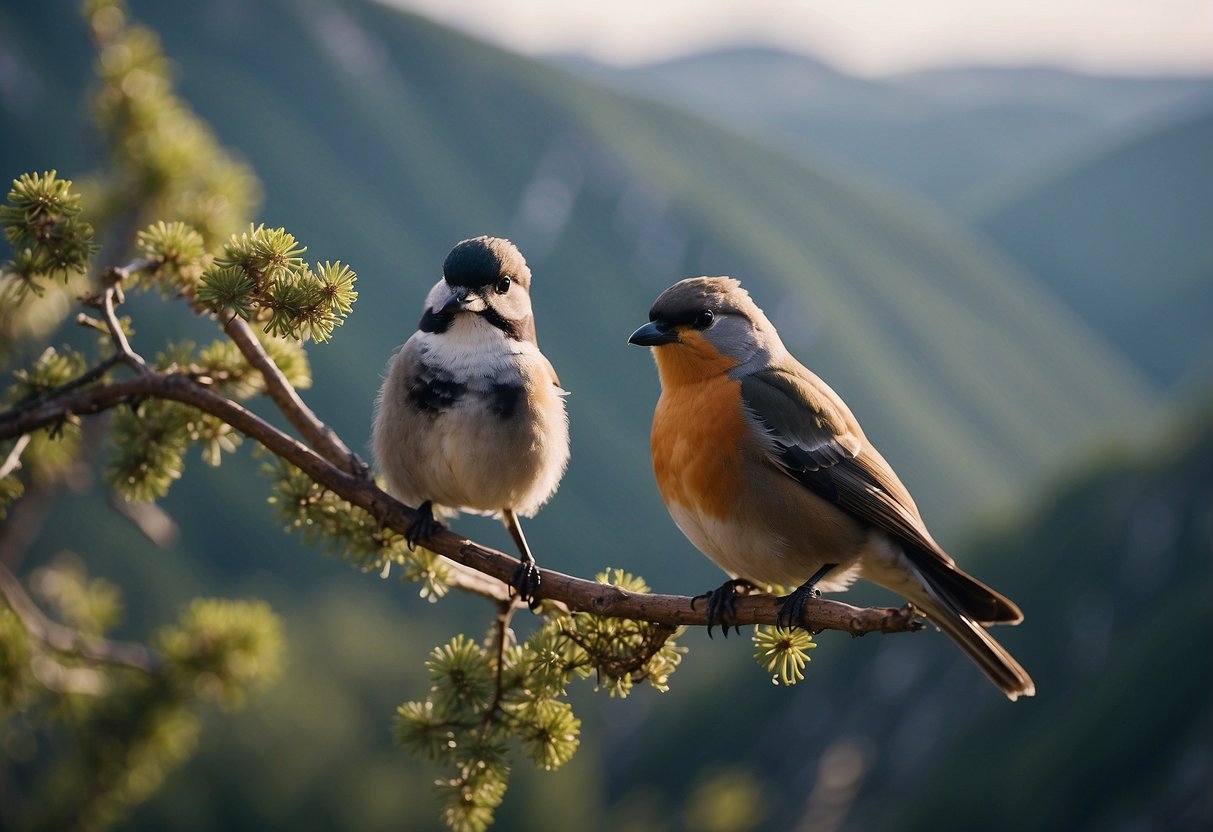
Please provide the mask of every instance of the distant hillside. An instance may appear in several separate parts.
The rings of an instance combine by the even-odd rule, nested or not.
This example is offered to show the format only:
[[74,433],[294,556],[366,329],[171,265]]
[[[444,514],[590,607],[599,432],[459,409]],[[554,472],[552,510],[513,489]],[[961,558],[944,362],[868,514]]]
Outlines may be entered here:
[[1137,138],[1091,160],[1060,171],[980,212],[976,225],[1101,332],[1155,381],[1165,386],[1184,382],[1202,390],[1213,377],[1213,198],[1213,111],[1212,107],[1200,115]]
[[633,67],[616,67],[568,57],[556,59],[595,80],[683,107],[811,160],[836,159],[868,175],[931,198],[950,208],[1028,173],[1042,163],[1079,152],[1139,125],[1173,117],[1213,98],[1213,79],[1202,77],[1125,78],[1093,76],[1046,67],[962,67],[867,79],[850,76],[807,56],[766,48],[729,48]]

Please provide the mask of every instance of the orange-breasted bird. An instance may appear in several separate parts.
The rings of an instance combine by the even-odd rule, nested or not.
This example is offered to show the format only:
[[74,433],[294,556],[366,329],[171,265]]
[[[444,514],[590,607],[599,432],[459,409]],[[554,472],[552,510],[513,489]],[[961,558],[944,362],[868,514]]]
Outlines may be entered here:
[[633,332],[628,342],[653,348],[662,389],[653,420],[651,447],[656,482],[674,522],[692,543],[733,578],[708,596],[709,623],[727,623],[735,592],[745,586],[799,586],[783,600],[779,620],[787,626],[799,621],[805,602],[820,590],[841,591],[861,577],[900,594],[946,633],[1011,700],[1036,693],[1030,674],[987,631],[988,624],[1019,624],[1023,614],[1012,601],[959,569],[929,533],[908,490],[866,436],[847,405],[824,381],[797,361],[785,348],[772,324],[736,280],[724,276],[685,279],[663,292],[652,305],[648,323]]

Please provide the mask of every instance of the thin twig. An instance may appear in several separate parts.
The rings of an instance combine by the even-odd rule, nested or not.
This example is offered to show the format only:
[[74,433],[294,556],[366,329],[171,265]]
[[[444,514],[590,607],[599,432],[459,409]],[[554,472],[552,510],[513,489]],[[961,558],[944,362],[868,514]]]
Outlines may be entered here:
[[487,736],[487,731],[494,720],[501,703],[504,691],[503,683],[506,643],[510,630],[509,624],[513,614],[517,608],[516,599],[512,598],[499,602],[499,611],[496,618],[497,652],[495,672],[495,689],[493,698],[485,714],[482,724],[482,738]]
[[35,408],[39,405],[59,397],[76,389],[92,383],[100,379],[118,364],[124,363],[124,357],[118,354],[114,354],[78,377],[58,387],[43,391],[35,396],[19,403],[11,412],[15,413]]
[[31,434],[24,434],[18,438],[5,460],[0,466],[0,479],[3,479],[21,467],[21,456],[31,440]]
[[179,528],[171,516],[156,502],[130,502],[111,492],[108,500],[110,508],[133,525],[146,539],[159,548],[167,548],[178,542]]
[[137,273],[154,269],[162,265],[163,261],[158,258],[138,258],[125,265],[113,267],[103,274],[103,282],[107,284],[119,284],[128,280]]
[[142,374],[150,372],[146,361],[133,350],[116,314],[116,305],[124,301],[122,283],[138,273],[157,266],[160,261],[148,258],[141,258],[122,266],[111,267],[101,275],[102,292],[100,298],[93,297],[85,301],[101,308],[104,314],[106,326],[120,358],[137,372]]
[[[69,413],[84,415],[97,413],[135,399],[151,397],[180,401],[219,418],[297,467],[319,484],[371,514],[383,526],[405,534],[420,515],[378,488],[370,478],[349,474],[242,406],[218,394],[185,375],[152,373],[98,384],[28,410],[0,413],[0,439],[21,435],[64,418]],[[693,607],[691,597],[638,593],[541,568],[540,599],[555,601],[570,609],[673,626],[707,624],[706,604]],[[447,530],[441,530],[419,542],[426,548],[495,581],[487,591],[482,576],[464,583],[465,569],[452,570],[452,585],[500,600],[517,569],[518,560]],[[808,630],[839,630],[855,634],[870,632],[901,632],[921,629],[922,623],[910,605],[899,608],[861,608],[817,597],[806,604],[799,624]],[[731,624],[776,624],[780,602],[768,595],[739,597]]]
[[6,516],[0,524],[0,563],[14,571],[28,552],[56,498],[65,490],[79,490],[87,481],[91,470],[83,461],[97,445],[100,438],[100,422],[91,422],[82,426],[79,445],[81,457],[60,467],[26,478],[21,498],[8,507]]
[[116,315],[114,298],[118,291],[116,287],[112,286],[106,288],[103,293],[103,309],[109,331],[119,353],[132,368],[141,373],[150,372],[144,359],[132,349],[125,333]]
[[0,595],[18,618],[30,638],[51,651],[75,655],[91,661],[131,668],[150,675],[158,675],[164,671],[163,661],[154,653],[140,644],[112,641],[103,638],[87,636],[72,628],[52,620],[43,613],[28,595],[15,576],[4,565],[0,563]]
[[317,417],[298,394],[265,350],[247,322],[241,318],[234,316],[224,326],[225,331],[237,346],[248,362],[261,373],[265,381],[267,393],[287,419],[300,433],[308,444],[328,461],[346,473],[370,478],[366,466],[342,441],[334,431]]

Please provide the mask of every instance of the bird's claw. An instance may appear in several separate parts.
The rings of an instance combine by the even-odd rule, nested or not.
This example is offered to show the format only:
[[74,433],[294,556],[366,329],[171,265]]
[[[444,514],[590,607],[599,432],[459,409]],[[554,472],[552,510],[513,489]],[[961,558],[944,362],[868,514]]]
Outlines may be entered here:
[[736,618],[736,599],[739,594],[744,594],[757,588],[750,582],[743,579],[731,579],[714,590],[692,597],[690,606],[694,609],[698,600],[707,599],[707,632],[710,639],[715,626],[720,625],[725,638],[729,635],[730,625],[740,634],[739,625],[727,623]]
[[433,517],[432,504],[429,500],[417,508],[418,515],[404,535],[405,541],[410,551],[413,551],[420,541],[429,537],[439,531],[445,529],[445,525]]
[[821,592],[809,584],[798,588],[790,594],[783,597],[776,621],[778,627],[789,630],[800,625],[805,605],[810,599],[820,597]]
[[535,596],[541,581],[539,569],[534,561],[522,560],[519,565],[510,583],[513,588],[517,593],[518,598],[527,604],[528,608],[534,611],[539,604],[539,599]]
[[777,626],[788,630],[800,625],[805,605],[810,599],[820,597],[821,593],[816,588],[817,583],[838,566],[833,563],[827,563],[822,566],[806,581],[792,593],[782,598],[782,603],[777,618]]

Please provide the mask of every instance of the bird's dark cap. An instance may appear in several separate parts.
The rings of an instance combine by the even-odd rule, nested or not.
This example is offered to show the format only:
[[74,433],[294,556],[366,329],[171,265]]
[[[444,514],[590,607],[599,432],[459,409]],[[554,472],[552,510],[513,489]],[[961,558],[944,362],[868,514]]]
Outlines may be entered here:
[[715,313],[737,313],[753,319],[756,308],[746,291],[741,288],[739,281],[728,277],[696,277],[680,281],[663,292],[656,300],[650,310],[649,321],[663,321],[670,324],[688,324],[702,311],[709,310]]
[[482,236],[462,241],[453,248],[443,263],[443,276],[449,285],[476,289],[495,283],[503,276],[507,276],[529,288],[531,273],[523,256],[511,241],[501,238]]

